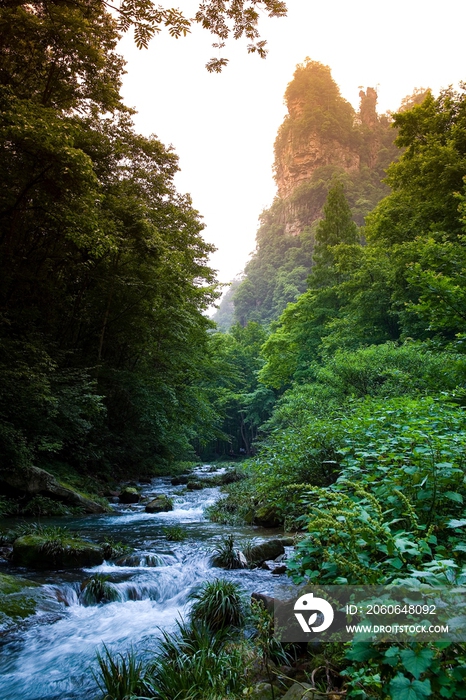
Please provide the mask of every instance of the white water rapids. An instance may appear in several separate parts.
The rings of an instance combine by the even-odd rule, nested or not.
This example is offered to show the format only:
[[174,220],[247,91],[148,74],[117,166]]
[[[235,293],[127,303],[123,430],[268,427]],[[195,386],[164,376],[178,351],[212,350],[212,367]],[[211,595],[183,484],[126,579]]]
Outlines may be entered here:
[[[143,496],[164,492],[174,498],[174,510],[166,513],[147,514],[143,505],[126,506],[118,505],[112,514],[55,520],[55,524],[63,524],[94,541],[102,540],[109,535],[134,547],[134,558],[130,560],[131,565],[118,566],[106,563],[91,569],[36,574],[4,565],[0,571],[20,574],[41,583],[41,596],[37,612],[17,629],[0,638],[0,700],[92,700],[101,696],[91,672],[97,670],[96,651],[102,652],[104,643],[112,653],[124,653],[131,648],[148,655],[156,648],[161,629],[175,631],[177,621],[189,612],[189,593],[204,581],[218,577],[236,581],[249,593],[257,591],[271,595],[278,578],[265,569],[225,571],[210,566],[210,552],[221,537],[232,532],[239,538],[267,534],[255,528],[233,528],[208,522],[204,515],[204,508],[219,499],[219,490],[214,488],[182,493],[180,487],[172,487],[168,478],[158,478],[143,488]],[[94,573],[103,573],[118,593],[118,601],[85,607],[80,601],[81,584]],[[183,542],[168,542],[163,530],[166,525],[182,525],[187,537]]]

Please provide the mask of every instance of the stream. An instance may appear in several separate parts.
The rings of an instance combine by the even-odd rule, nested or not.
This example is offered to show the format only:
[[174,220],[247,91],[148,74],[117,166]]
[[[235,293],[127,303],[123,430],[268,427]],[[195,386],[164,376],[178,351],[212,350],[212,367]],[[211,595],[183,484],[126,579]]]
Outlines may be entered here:
[[[240,584],[247,594],[257,591],[271,596],[279,577],[264,569],[226,571],[212,567],[210,562],[212,549],[227,534],[233,533],[236,541],[258,537],[265,538],[277,533],[256,527],[231,527],[208,522],[203,510],[221,497],[218,487],[189,492],[171,485],[170,477],[159,477],[141,487],[143,498],[163,493],[174,498],[174,510],[165,513],[147,514],[142,504],[130,505],[115,504],[112,514],[41,519],[43,524],[60,524],[93,541],[100,541],[109,536],[133,548],[130,561],[124,567],[109,562],[93,568],[54,572],[31,572],[0,563],[0,572],[18,574],[41,584],[41,597],[37,612],[13,631],[0,638],[0,700],[93,700],[101,695],[91,672],[97,670],[96,651],[102,652],[105,644],[112,653],[124,653],[131,648],[142,654],[150,654],[156,649],[161,630],[176,631],[176,622],[189,613],[189,594],[204,581],[224,577]],[[105,604],[85,606],[80,603],[79,595],[82,582],[95,573],[105,574],[118,591],[118,601]],[[164,532],[164,526],[181,525],[187,538],[180,542],[169,542]],[[208,464],[194,472],[198,476],[210,471]]]

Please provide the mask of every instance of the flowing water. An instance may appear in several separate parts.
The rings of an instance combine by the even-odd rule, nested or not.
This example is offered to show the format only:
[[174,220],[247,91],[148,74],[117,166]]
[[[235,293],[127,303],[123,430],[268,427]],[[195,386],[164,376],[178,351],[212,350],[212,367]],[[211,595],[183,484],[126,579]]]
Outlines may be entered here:
[[[104,643],[113,653],[125,653],[130,647],[143,654],[155,649],[162,630],[175,631],[177,621],[189,612],[189,594],[204,581],[220,577],[235,581],[248,593],[256,591],[272,595],[278,577],[263,569],[223,571],[210,565],[211,551],[222,537],[232,532],[237,540],[270,534],[258,528],[221,526],[207,521],[203,510],[221,496],[218,487],[182,493],[180,487],[171,486],[169,478],[157,478],[143,488],[143,496],[164,493],[174,498],[174,509],[168,513],[149,514],[144,511],[144,505],[116,505],[112,514],[62,518],[51,523],[63,525],[94,541],[103,541],[107,536],[131,546],[134,550],[121,566],[110,563],[88,569],[35,574],[6,565],[0,567],[0,572],[21,574],[40,583],[37,613],[15,630],[0,638],[0,700],[92,700],[100,695],[91,671],[97,669],[96,651],[102,651]],[[87,606],[82,603],[81,585],[95,572],[105,575],[116,591],[117,600],[111,603]],[[163,529],[169,525],[182,525],[186,538],[181,542],[168,542]],[[208,464],[198,471],[209,469]]]

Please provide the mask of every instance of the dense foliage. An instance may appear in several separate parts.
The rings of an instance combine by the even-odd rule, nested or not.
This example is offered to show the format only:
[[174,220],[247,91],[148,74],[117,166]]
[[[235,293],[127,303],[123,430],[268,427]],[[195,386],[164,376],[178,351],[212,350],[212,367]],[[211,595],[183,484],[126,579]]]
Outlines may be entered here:
[[[336,584],[393,584],[440,586],[463,585],[465,578],[465,390],[464,321],[465,151],[464,86],[457,92],[449,88],[436,99],[430,94],[393,118],[398,128],[397,144],[406,151],[389,169],[388,180],[393,190],[368,216],[363,239],[359,241],[343,200],[341,186],[332,187],[318,231],[308,290],[284,310],[261,351],[265,361],[258,379],[281,395],[269,420],[262,426],[262,447],[253,464],[249,488],[249,506],[257,513],[273,513],[278,521],[304,532],[288,569],[297,582]],[[386,644],[353,642],[340,668],[346,680],[348,697],[386,699],[463,697],[466,672],[464,644]],[[245,513],[245,484],[240,495],[230,494],[226,502],[231,512]]]
[[119,93],[123,61],[115,52],[118,34],[115,20],[97,3],[82,5],[64,2],[15,3],[2,10],[1,116],[0,259],[0,399],[2,468],[9,470],[34,464],[52,469],[63,460],[88,473],[148,468],[158,460],[189,452],[193,425],[201,426],[208,410],[194,381],[203,370],[203,352],[210,324],[203,313],[215,297],[213,274],[206,262],[212,247],[201,239],[202,224],[188,197],[177,193],[173,184],[178,158],[154,137],[146,138],[134,133],[130,111],[122,105]]

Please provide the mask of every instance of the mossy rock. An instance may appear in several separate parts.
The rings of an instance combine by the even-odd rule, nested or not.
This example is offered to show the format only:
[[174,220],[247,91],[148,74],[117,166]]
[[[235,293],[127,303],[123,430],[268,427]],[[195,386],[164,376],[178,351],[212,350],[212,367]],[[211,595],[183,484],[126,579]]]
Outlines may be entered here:
[[77,538],[69,537],[58,540],[49,539],[44,536],[31,534],[19,538],[14,542],[12,560],[15,565],[36,569],[50,569],[79,568],[98,565],[102,563],[104,559],[101,547],[92,543]]
[[164,495],[159,495],[146,505],[145,510],[146,512],[151,513],[169,512],[169,511],[173,510],[173,502],[168,496]]
[[285,695],[282,698],[282,700],[327,700],[328,696],[327,694],[324,694],[317,691],[310,685],[306,683],[294,683],[287,691]]
[[199,481],[189,481],[186,485],[187,491],[201,490],[203,489],[208,485]]
[[120,493],[119,498],[119,502],[125,504],[131,504],[138,503],[140,499],[140,495],[136,487],[125,487]]
[[284,520],[282,515],[278,513],[277,509],[273,506],[265,506],[259,507],[256,511],[254,515],[254,524],[268,528],[277,528],[283,525]]
[[31,592],[40,587],[36,583],[19,577],[0,574],[0,634],[10,628],[14,627],[16,622],[28,617],[36,612],[37,600],[31,596]]
[[279,690],[275,687],[272,688],[271,684],[266,682],[259,682],[254,686],[250,687],[244,695],[247,700],[277,700],[281,698],[281,694]]
[[19,577],[0,573],[0,597],[23,592],[27,588],[37,588],[39,584],[29,580]]

